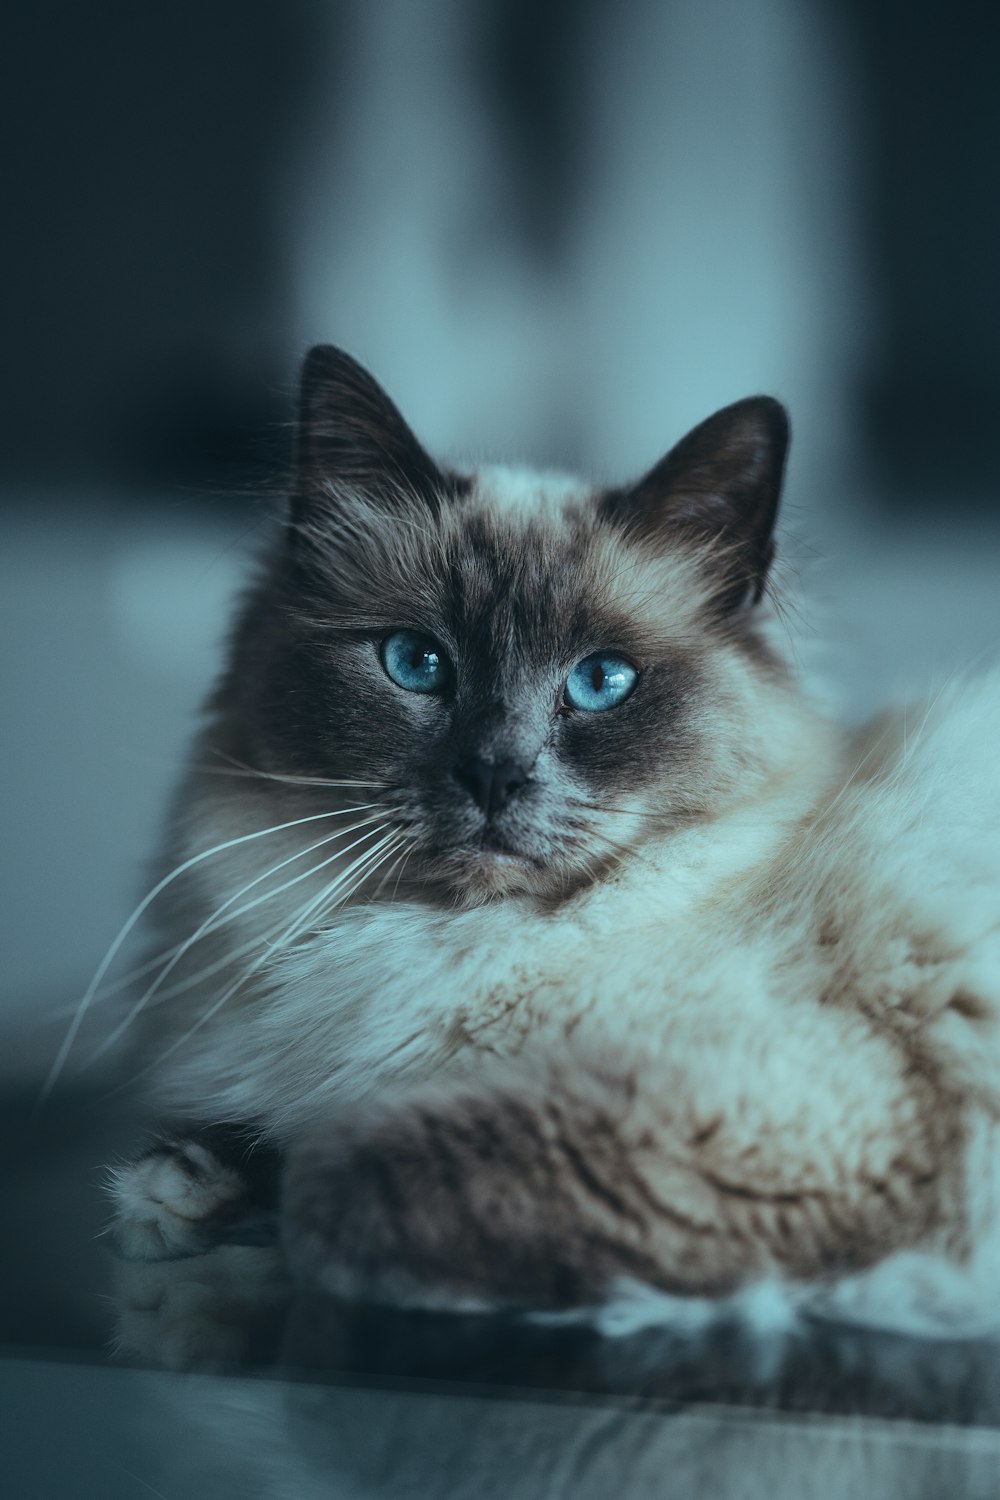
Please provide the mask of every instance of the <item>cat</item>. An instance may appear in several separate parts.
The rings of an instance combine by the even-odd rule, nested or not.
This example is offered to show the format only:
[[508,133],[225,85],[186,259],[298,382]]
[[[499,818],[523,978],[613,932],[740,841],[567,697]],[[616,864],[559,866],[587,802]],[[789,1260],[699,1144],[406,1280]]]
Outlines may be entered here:
[[433,461],[378,383],[344,352],[322,345],[305,358],[288,514],[239,610],[227,661],[177,796],[156,901],[160,971],[125,1019],[169,1132],[111,1177],[117,1239],[126,1256],[155,1259],[201,1251],[265,1216],[280,1183],[285,1248],[295,1274],[336,1295],[452,1309],[513,1308],[543,1315],[686,1319],[777,1289],[773,1306],[919,1331],[976,1331],[997,1323],[992,1287],[1000,1265],[1000,674],[953,684],[922,710],[848,731],[813,703],[789,664],[769,587],[790,426],[782,405],[765,395],[741,400],[701,422],[637,483],[611,487],[513,467],[450,468]]

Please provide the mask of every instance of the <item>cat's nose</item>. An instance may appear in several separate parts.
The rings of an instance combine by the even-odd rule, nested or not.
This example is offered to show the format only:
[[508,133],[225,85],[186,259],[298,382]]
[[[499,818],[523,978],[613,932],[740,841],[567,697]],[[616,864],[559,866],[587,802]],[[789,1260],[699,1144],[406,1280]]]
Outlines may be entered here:
[[489,818],[501,810],[518,790],[529,781],[528,770],[518,762],[511,760],[494,762],[480,758],[474,758],[464,762],[454,769],[454,777]]

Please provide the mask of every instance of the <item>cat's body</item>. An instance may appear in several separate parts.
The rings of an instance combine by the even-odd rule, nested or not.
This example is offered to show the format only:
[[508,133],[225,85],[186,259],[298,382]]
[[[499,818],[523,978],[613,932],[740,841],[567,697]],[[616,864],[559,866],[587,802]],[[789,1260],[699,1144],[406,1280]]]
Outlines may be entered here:
[[[713,1299],[771,1277],[867,1321],[934,1322],[936,1297],[947,1327],[991,1322],[987,1291],[1000,1265],[997,1117],[1000,1096],[1000,677],[954,687],[923,714],[850,735],[812,707],[786,666],[762,605],[786,436],[779,408],[761,397],[706,422],[636,487],[615,492],[498,469],[463,478],[435,469],[377,388],[342,356],[321,352],[306,375],[298,493],[290,538],[249,597],[179,804],[170,862],[191,866],[167,891],[167,943],[183,948],[138,1017],[166,1113],[245,1126],[287,1150],[286,1241],[294,1264],[332,1291],[433,1304],[562,1308],[600,1304],[624,1284]],[[183,1228],[150,1224],[150,1161],[116,1179],[121,1236],[134,1252],[185,1247]],[[236,1202],[240,1188],[227,1178],[219,1203]],[[188,1203],[180,1221],[213,1217]]]

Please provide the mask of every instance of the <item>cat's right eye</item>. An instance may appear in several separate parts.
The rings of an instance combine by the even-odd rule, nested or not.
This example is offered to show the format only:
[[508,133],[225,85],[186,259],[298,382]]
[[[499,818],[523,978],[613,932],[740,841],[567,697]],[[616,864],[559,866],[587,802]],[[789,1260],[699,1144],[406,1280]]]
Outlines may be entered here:
[[589,712],[600,712],[617,706],[632,694],[639,677],[639,671],[628,659],[611,652],[596,652],[579,662],[569,674],[563,689],[564,702],[568,707]]
[[449,680],[450,666],[447,656],[432,638],[421,633],[409,630],[399,630],[386,637],[381,643],[380,656],[384,669],[391,680],[406,691],[421,693],[440,692]]

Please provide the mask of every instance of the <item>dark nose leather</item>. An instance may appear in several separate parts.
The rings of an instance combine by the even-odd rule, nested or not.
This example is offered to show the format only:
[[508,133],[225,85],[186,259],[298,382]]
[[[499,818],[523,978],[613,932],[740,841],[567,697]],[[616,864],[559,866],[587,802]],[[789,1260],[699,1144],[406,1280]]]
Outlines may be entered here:
[[528,773],[523,766],[512,760],[501,761],[496,763],[477,758],[466,761],[454,770],[455,777],[485,814],[488,819],[501,810],[511,798],[529,780]]

